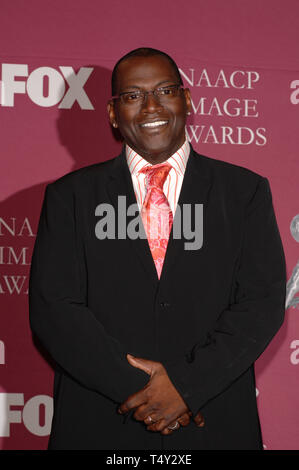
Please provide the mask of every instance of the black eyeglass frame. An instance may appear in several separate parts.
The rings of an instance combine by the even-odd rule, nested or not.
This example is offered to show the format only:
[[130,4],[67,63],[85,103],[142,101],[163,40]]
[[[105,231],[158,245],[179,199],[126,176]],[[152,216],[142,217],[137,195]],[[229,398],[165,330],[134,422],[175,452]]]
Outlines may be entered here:
[[139,89],[135,91],[123,92],[118,95],[112,96],[111,99],[120,99],[123,104],[127,104],[122,101],[122,96],[134,93],[140,94],[143,98],[142,101],[142,105],[145,101],[145,97],[146,97],[150,94],[152,94],[157,98],[159,99],[159,95],[156,95],[157,91],[163,90],[171,88],[176,88],[177,90],[184,89],[184,86],[180,84],[173,84],[175,85],[170,85],[163,87],[159,87],[149,91],[139,90]]

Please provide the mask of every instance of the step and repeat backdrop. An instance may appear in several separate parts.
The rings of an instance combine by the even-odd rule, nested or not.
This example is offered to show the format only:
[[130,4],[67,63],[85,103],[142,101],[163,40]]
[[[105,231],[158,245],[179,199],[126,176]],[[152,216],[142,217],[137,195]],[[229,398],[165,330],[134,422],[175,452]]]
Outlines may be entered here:
[[28,279],[31,259],[45,186],[69,171],[117,156],[121,147],[108,122],[106,105],[111,93],[110,88],[111,72],[115,62],[128,51],[141,46],[155,47],[168,53],[177,61],[185,86],[190,89],[192,97],[192,112],[188,119],[186,133],[195,150],[202,154],[246,167],[268,178],[271,186],[273,202],[286,256],[288,278],[285,322],[269,346],[256,363],[256,390],[265,450],[299,449],[299,162],[299,61],[296,57],[296,38],[298,34],[299,3],[292,1],[209,1],[173,2],[168,6],[162,2],[118,1],[26,1],[4,2],[0,0],[2,18],[6,20],[1,27],[0,78],[0,157],[1,161],[0,250],[0,449],[46,449],[53,412],[53,372],[55,365],[30,331],[28,315]]

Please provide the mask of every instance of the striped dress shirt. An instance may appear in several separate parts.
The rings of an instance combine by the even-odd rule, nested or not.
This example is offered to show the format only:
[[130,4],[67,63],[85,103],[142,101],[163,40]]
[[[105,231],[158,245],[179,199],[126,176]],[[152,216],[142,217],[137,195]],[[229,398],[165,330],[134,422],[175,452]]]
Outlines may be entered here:
[[[163,191],[168,200],[171,209],[174,216],[182,184],[186,166],[190,152],[190,146],[188,140],[186,139],[183,145],[170,157],[166,160],[172,167],[166,179],[163,187]],[[153,166],[126,144],[126,157],[128,166],[130,170],[135,194],[139,209],[141,211],[142,206],[146,193],[146,175],[139,171],[146,166]]]

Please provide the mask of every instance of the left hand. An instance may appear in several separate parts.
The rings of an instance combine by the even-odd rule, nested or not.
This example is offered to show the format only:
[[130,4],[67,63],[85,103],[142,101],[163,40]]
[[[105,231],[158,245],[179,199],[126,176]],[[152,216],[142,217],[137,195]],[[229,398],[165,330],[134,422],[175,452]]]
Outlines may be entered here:
[[[118,411],[122,414],[129,412],[131,409],[135,409],[134,418],[139,421],[144,421],[148,424],[147,429],[154,431],[159,431],[165,434],[169,434],[168,426],[174,423],[178,417],[187,414],[189,417],[189,409],[179,393],[174,386],[169,378],[165,368],[161,363],[141,358],[137,358],[128,354],[127,359],[131,365],[144,371],[150,376],[150,380],[144,388],[131,396],[120,406]],[[190,422],[186,418],[181,425],[186,425]],[[152,420],[152,424],[149,424],[149,415]]]

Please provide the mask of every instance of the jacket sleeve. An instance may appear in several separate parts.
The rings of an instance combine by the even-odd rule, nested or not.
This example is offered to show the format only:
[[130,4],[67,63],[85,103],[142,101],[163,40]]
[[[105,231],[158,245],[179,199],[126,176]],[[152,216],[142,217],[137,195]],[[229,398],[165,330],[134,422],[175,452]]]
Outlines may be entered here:
[[270,187],[267,179],[260,177],[260,181],[255,192],[246,208],[244,231],[242,249],[235,272],[231,301],[227,308],[221,312],[212,330],[206,336],[205,340],[193,346],[185,357],[175,363],[163,363],[172,381],[193,413],[196,414],[207,402],[230,386],[239,376],[249,368],[264,350],[283,322],[285,310],[286,281],[285,262],[283,249],[273,207]]
[[126,359],[126,353],[121,345],[115,338],[111,337],[86,304],[83,284],[80,280],[80,269],[78,259],[78,249],[75,236],[76,230],[74,217],[71,210],[52,183],[46,187],[45,196],[40,217],[36,240],[32,258],[29,283],[29,314],[32,331],[36,334],[45,348],[59,365],[69,374],[84,386],[101,393],[116,402],[122,402],[130,395],[143,388],[150,378],[146,373],[131,366]]

